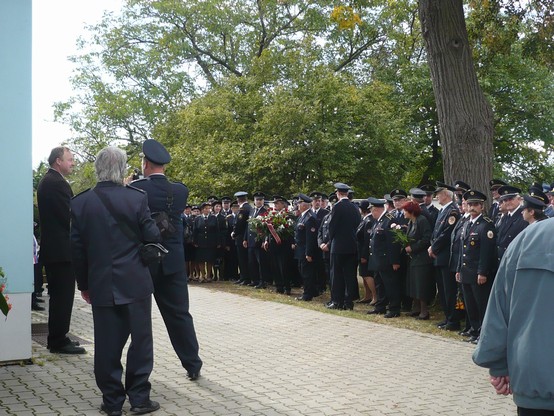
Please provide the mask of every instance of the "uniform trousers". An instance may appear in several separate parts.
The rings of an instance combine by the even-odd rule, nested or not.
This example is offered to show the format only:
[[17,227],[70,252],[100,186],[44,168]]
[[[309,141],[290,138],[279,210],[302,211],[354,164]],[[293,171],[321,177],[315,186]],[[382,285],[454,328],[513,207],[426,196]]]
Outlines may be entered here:
[[194,328],[193,319],[189,311],[189,299],[187,279],[184,271],[171,274],[163,274],[162,265],[160,264],[150,268],[154,285],[154,296],[168,332],[173,347],[181,362],[183,367],[190,373],[195,373],[199,372],[202,366],[202,361],[199,356],[199,346]]
[[517,415],[520,416],[554,416],[554,410],[553,410],[532,409],[519,407],[517,409]]
[[75,292],[75,278],[71,262],[60,262],[58,263],[49,263],[45,264],[45,268],[48,282],[48,292],[50,297],[49,304],[48,327],[48,333],[47,344],[48,348],[58,348],[62,347],[71,341],[67,336],[70,328],[70,324]]
[[395,313],[400,313],[401,306],[402,286],[402,277],[400,271],[394,271],[390,265],[390,270],[382,271],[379,272],[385,291],[386,297],[388,301],[388,308],[390,312]]
[[[153,367],[153,346],[151,313],[152,299],[150,295],[148,298],[129,304],[109,306],[92,306],[95,343],[94,371],[97,384],[102,393],[105,406],[110,410],[121,410],[127,393],[132,406],[142,405],[150,399],[151,384],[148,380]],[[130,335],[131,342],[128,348],[125,375],[125,387],[121,381],[123,369],[121,362],[122,351]]]
[[269,257],[271,260],[275,284],[277,291],[281,292],[282,291],[291,289],[291,281],[289,271],[290,267],[289,263],[292,256],[292,251],[288,242],[284,242],[275,248],[270,246]]
[[248,259],[250,280],[254,283],[259,284],[264,284],[270,282],[270,277],[268,276],[269,266],[269,260],[266,252],[260,247],[248,247]]
[[462,283],[462,287],[464,295],[464,299],[465,305],[473,333],[479,333],[483,322],[490,293],[492,286],[492,279],[487,277],[487,283],[480,285],[476,283]]
[[224,266],[223,271],[223,280],[227,281],[229,280],[233,280],[237,279],[238,275],[238,264],[237,251],[234,246],[230,246],[228,251],[226,248],[224,252],[223,262]]
[[357,257],[356,253],[331,253],[330,258],[331,277],[332,285],[331,289],[333,301],[340,305],[352,305],[354,300],[359,299],[359,294],[357,276]]
[[314,266],[314,262],[308,262],[305,257],[298,260],[299,269],[303,282],[303,298],[309,300],[310,300],[314,297],[318,296],[316,285],[316,271]]
[[449,266],[436,266],[436,273],[438,276],[435,281],[441,281],[441,285],[438,287],[438,291],[442,290],[442,293],[439,292],[439,296],[447,324],[458,324],[460,321],[460,315],[458,310],[456,309],[458,286],[455,277],[455,273],[451,272]]
[[240,276],[240,281],[250,282],[250,278],[248,266],[248,248],[245,248],[242,244],[242,240],[237,242],[236,246],[237,250],[237,254]]

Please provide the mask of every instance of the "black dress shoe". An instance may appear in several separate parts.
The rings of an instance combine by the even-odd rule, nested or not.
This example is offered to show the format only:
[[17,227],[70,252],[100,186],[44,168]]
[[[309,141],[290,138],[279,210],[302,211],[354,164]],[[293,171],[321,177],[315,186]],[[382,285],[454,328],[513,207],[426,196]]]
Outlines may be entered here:
[[148,400],[148,401],[141,405],[136,406],[132,406],[130,410],[131,410],[132,413],[137,415],[149,413],[156,411],[160,409],[160,406],[158,402],[150,400]]
[[37,304],[33,304],[31,309],[34,311],[44,311],[45,309],[44,307]]
[[187,377],[190,379],[188,380],[194,381],[198,380],[198,379],[200,376],[200,371],[195,371],[197,372],[187,372]]
[[400,313],[398,312],[392,312],[388,311],[384,316],[384,318],[393,318],[400,317]]
[[383,310],[380,310],[374,309],[367,312],[368,315],[374,315],[372,314],[379,315],[384,315],[387,313]]
[[48,350],[52,353],[59,354],[86,354],[86,350],[82,347],[75,345],[71,342],[71,343],[65,345],[61,347],[51,348]]
[[344,306],[335,302],[330,302],[325,305],[325,307],[328,309],[344,310]]
[[267,285],[263,284],[259,284],[254,287],[257,289],[263,289],[267,288]]
[[419,315],[414,318],[417,320],[428,320],[430,319],[430,315],[428,314],[424,315]]
[[449,331],[459,331],[460,329],[460,324],[458,323],[449,323],[445,325],[440,327],[440,329],[446,330]]
[[308,297],[300,296],[295,299],[298,301],[312,301],[312,298]]
[[479,337],[479,336],[474,335],[464,340],[466,342],[474,344],[477,344]]
[[413,311],[406,313],[406,316],[412,317],[416,317],[420,315],[420,312],[418,311]]
[[243,280],[238,279],[238,280],[233,281],[233,284],[237,284],[239,285],[243,283],[245,281]]
[[122,415],[122,411],[120,410],[110,410],[103,402],[101,405],[101,412],[102,412],[109,416],[120,416]]
[[439,328],[444,327],[447,323],[447,321],[440,321],[442,322],[437,323],[437,327]]
[[354,304],[352,303],[348,303],[350,304],[344,304],[343,309],[346,310],[353,310],[354,308]]
[[458,335],[460,335],[464,337],[470,337],[472,336],[472,332],[471,329],[468,329],[458,332]]

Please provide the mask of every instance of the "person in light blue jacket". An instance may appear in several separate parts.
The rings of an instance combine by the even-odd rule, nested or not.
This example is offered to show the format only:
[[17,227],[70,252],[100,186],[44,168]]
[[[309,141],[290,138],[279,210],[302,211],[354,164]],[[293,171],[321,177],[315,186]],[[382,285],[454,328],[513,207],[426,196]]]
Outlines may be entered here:
[[552,246],[554,231],[554,220],[548,219],[530,225],[514,239],[503,257],[493,285],[477,348],[473,354],[473,361],[478,365],[489,369],[492,384],[498,394],[512,394],[520,416],[537,415],[554,415],[554,318],[554,304],[553,300],[554,288],[554,252]]

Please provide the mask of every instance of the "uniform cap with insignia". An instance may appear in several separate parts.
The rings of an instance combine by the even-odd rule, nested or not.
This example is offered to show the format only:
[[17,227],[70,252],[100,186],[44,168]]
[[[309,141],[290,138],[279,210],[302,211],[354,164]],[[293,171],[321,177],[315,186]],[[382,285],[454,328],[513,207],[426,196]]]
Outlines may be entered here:
[[223,196],[221,199],[222,202],[231,202],[231,198],[228,196]]
[[368,199],[367,197],[368,202],[372,205],[370,206],[380,207],[384,207],[386,200],[384,199],[378,199],[373,197],[369,197]]
[[446,189],[447,190],[454,192],[456,191],[456,188],[440,181],[436,181],[436,187],[435,194],[441,191]]
[[318,191],[314,191],[309,194],[310,197],[315,199],[316,198],[321,198],[323,197],[323,193],[322,193]]
[[213,205],[222,205],[222,202],[219,200],[215,200],[211,201]]
[[346,184],[338,182],[334,184],[334,186],[337,192],[338,191],[344,193],[348,192],[351,188]]
[[507,185],[507,183],[499,179],[493,179],[489,181],[489,186],[491,191],[495,189],[497,189],[502,186]]
[[393,200],[407,198],[408,195],[406,191],[402,189],[395,189],[390,192],[390,196]]
[[253,198],[256,199],[265,199],[265,197],[266,197],[264,193],[260,191],[257,191],[253,193]]
[[420,189],[426,193],[426,195],[430,195],[434,194],[436,189],[433,185],[429,184],[425,184],[423,185],[422,185],[418,188]]
[[197,210],[200,208],[196,205],[192,205],[191,209],[193,210]]
[[329,195],[328,200],[331,202],[337,202],[338,200],[338,199],[335,193],[334,192]]
[[369,200],[365,199],[359,202],[359,207],[363,210],[368,210],[370,206]]
[[483,202],[487,199],[486,195],[479,191],[475,190],[467,190],[463,195],[463,199],[467,202]]
[[185,209],[190,208],[192,209],[192,206],[189,204],[188,203],[185,207]]
[[311,203],[312,201],[312,199],[308,196],[302,193],[299,193],[297,197],[299,202]]
[[213,203],[208,202],[204,202],[200,205],[200,209],[202,209],[206,206],[210,206],[211,208],[212,204]]
[[239,206],[238,201],[236,200],[234,200],[232,201],[230,206],[232,207]]
[[529,195],[522,196],[524,200],[523,205],[524,208],[543,209],[548,205],[548,198],[546,194],[539,188],[531,187],[529,190]]
[[427,195],[426,192],[419,188],[411,188],[409,191],[409,192],[412,197],[419,198],[423,198]]
[[518,196],[520,192],[521,194],[521,189],[518,188],[510,185],[504,185],[500,187],[497,191],[500,196],[499,200],[501,201],[503,200],[512,198]]
[[244,191],[239,191],[234,194],[234,197],[238,198],[239,197],[244,197],[248,195],[248,193]]
[[171,157],[169,153],[163,145],[157,141],[153,139],[148,139],[143,142],[141,158],[142,156],[151,162],[157,165],[165,165],[171,161]]
[[208,202],[209,201],[213,201],[218,200],[218,197],[214,195],[211,195],[207,197]]
[[273,198],[273,203],[279,202],[283,202],[287,205],[289,205],[289,203],[287,199],[279,195],[275,195],[271,198]]
[[384,198],[386,202],[393,202],[393,200],[390,195],[391,194],[385,194],[383,198],[383,200]]
[[465,192],[471,189],[471,186],[464,182],[460,180],[458,180],[454,182],[454,187],[456,191],[460,191]]

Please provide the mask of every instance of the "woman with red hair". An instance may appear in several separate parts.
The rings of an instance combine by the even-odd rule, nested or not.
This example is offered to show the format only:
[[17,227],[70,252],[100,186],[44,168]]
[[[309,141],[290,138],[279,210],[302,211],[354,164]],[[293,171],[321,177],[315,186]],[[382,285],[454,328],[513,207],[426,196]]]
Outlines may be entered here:
[[409,220],[407,231],[407,235],[409,242],[405,249],[409,257],[407,282],[408,288],[408,295],[414,299],[413,307],[412,311],[408,315],[420,320],[428,320],[430,316],[428,306],[429,302],[435,297],[436,291],[433,269],[432,259],[428,255],[432,230],[428,220],[424,216],[420,215],[421,211],[419,204],[413,201],[409,201],[402,206],[404,217]]

